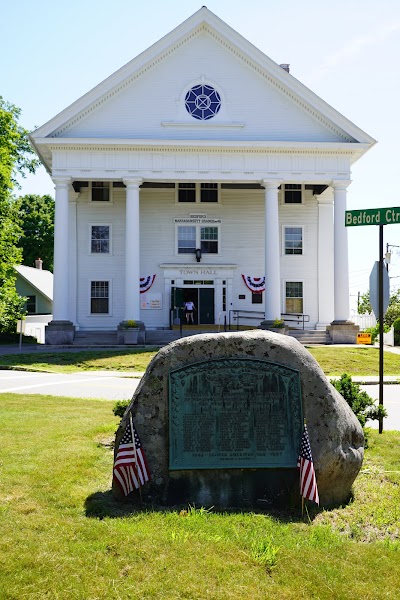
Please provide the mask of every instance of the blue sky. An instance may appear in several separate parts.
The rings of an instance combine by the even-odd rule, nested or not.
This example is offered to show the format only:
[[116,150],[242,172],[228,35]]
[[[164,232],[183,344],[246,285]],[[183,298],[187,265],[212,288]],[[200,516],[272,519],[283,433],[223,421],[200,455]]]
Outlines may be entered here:
[[[400,121],[398,115],[400,92],[400,2],[396,0],[343,0],[329,1],[299,0],[262,1],[208,0],[207,7],[276,62],[291,64],[291,74],[377,140],[378,144],[354,166],[348,197],[348,209],[400,206],[400,187],[395,179],[400,170],[399,151],[396,144],[400,137]],[[175,27],[201,7],[201,3],[188,0],[181,2],[154,0],[147,2],[115,0],[70,0],[64,3],[47,0],[21,0],[2,7],[2,34],[0,40],[0,95],[22,109],[21,124],[30,130],[41,125]],[[350,292],[354,301],[358,291],[365,292],[368,288],[369,274],[378,255],[378,227],[349,227]],[[53,183],[42,169],[38,174],[23,181],[22,193],[53,193]],[[392,289],[400,287],[400,255],[394,254],[390,271]],[[400,225],[384,227],[385,243],[400,246]]]

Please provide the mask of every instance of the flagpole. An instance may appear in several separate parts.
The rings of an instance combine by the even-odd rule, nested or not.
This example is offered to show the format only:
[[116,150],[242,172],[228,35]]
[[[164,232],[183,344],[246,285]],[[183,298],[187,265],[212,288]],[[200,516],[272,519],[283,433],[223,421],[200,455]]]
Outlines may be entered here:
[[141,480],[140,482],[139,468],[137,458],[136,445],[134,433],[133,428],[132,414],[130,412],[129,414],[130,422],[131,434],[133,443],[133,447],[135,460],[137,474],[139,487],[139,491],[141,503],[144,501],[142,501]]

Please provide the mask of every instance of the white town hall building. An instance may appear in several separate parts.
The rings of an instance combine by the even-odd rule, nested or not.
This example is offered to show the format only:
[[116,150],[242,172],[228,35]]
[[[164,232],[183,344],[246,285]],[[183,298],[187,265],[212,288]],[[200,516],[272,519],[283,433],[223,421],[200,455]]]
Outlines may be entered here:
[[330,106],[288,73],[288,65],[277,65],[204,6],[197,13],[33,133],[30,140],[55,183],[55,243],[53,320],[47,328],[47,343],[71,343],[76,329],[91,331],[115,331],[123,320],[141,320],[147,330],[168,327],[185,301],[193,301],[196,324],[222,324],[234,310],[246,315],[264,314],[266,324],[291,313],[305,314],[309,329],[337,328],[340,342],[347,326],[355,338],[349,315],[348,248],[344,214],[352,166],[376,141]]

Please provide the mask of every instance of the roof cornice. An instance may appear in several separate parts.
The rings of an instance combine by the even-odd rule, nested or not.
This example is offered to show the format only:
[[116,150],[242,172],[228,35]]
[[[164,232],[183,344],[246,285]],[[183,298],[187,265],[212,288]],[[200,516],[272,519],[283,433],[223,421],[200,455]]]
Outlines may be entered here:
[[267,79],[283,93],[287,95],[307,112],[347,141],[356,141],[370,146],[376,143],[374,139],[330,106],[295,78],[289,74],[252,44],[204,6],[172,31],[102,82],[30,135],[34,146],[37,138],[49,136],[57,136],[115,95],[124,89],[140,76],[193,37],[205,30],[222,45],[242,60],[251,68]]

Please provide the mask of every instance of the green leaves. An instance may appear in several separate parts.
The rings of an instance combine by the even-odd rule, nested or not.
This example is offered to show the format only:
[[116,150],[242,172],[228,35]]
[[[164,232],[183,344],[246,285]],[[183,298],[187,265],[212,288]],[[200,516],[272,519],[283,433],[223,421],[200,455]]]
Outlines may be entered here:
[[22,230],[22,235],[19,241],[18,246],[22,249],[23,257],[23,264],[34,267],[36,258],[42,258],[44,268],[53,272],[54,235],[54,199],[48,195],[42,196],[29,194],[15,200],[14,205],[20,221]]
[[12,200],[11,194],[16,182],[15,178],[17,174],[24,176],[25,172],[33,173],[40,162],[36,158],[32,158],[33,152],[29,144],[28,132],[18,124],[21,110],[12,104],[7,102],[0,95],[0,332],[11,332],[15,331],[16,322],[25,312],[23,307],[25,299],[17,295],[15,288],[15,275],[14,266],[21,263],[22,257],[22,252],[18,245],[22,232],[20,225],[20,218]]

